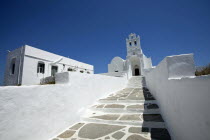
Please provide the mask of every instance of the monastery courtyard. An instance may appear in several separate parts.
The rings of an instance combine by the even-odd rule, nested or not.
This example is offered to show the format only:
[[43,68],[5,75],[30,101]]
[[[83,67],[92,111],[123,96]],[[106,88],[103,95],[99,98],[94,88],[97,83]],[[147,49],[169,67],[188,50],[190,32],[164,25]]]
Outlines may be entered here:
[[149,91],[144,85],[143,77],[139,76],[135,76],[130,79],[126,88],[122,90],[112,94],[107,97],[101,99],[91,107],[87,111],[85,115],[81,118],[81,122],[69,127],[69,129],[60,134],[52,140],[84,140],[88,139],[107,140],[152,140],[150,139],[159,140],[171,140],[170,136],[165,126],[163,118],[159,112],[159,108],[157,104],[155,99]]

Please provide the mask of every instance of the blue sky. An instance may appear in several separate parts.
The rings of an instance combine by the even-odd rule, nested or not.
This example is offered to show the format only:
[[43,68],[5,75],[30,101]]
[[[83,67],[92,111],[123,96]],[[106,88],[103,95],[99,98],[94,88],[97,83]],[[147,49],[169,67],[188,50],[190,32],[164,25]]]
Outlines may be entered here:
[[130,32],[141,35],[141,45],[144,52],[147,56],[151,56],[153,61],[153,65],[157,65],[165,56],[189,53],[194,53],[196,66],[205,65],[210,62],[210,0],[125,0],[37,0],[0,0],[0,83],[2,83],[6,60],[7,50],[12,50],[26,44],[51,52],[64,56],[68,56],[73,59],[94,65],[95,69],[95,73],[102,73],[107,72],[107,65],[114,56],[126,57],[126,52],[125,39]]

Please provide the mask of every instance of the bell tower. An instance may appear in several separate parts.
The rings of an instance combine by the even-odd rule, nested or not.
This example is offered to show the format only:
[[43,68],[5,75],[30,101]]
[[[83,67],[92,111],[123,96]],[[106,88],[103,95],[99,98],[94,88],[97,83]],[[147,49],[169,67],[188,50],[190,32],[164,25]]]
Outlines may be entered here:
[[138,35],[137,37],[135,33],[131,33],[127,39],[126,40],[127,54],[127,58],[129,58],[129,57],[134,55],[136,56],[140,56],[142,53],[140,41],[140,36]]

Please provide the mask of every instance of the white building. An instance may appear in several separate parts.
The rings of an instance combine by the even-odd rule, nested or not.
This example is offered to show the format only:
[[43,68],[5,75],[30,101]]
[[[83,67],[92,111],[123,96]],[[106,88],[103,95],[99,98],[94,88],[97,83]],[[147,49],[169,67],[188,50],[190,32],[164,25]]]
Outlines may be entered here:
[[124,73],[128,73],[131,77],[132,76],[144,75],[144,70],[147,69],[152,68],[152,63],[151,58],[147,58],[144,54],[141,48],[140,40],[140,36],[136,36],[136,34],[132,33],[131,33],[128,38],[127,40],[126,38],[127,55],[126,60],[121,59],[123,58],[118,57],[114,57],[111,62],[112,63],[108,64],[108,73],[107,73],[104,75],[120,76],[124,74]]
[[86,64],[72,59],[61,56],[45,51],[26,45],[22,47],[8,53],[6,66],[4,84],[7,85],[23,85],[40,84],[40,79],[55,75],[55,73],[59,72],[72,71],[82,73],[92,74],[94,73],[94,69],[93,65]]

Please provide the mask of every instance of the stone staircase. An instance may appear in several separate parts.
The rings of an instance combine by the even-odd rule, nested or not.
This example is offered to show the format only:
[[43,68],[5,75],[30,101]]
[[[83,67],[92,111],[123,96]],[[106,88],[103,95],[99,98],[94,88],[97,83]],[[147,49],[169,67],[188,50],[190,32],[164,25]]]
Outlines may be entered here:
[[128,83],[127,88],[124,89],[112,94],[105,98],[101,99],[91,107],[87,110],[86,114],[82,117],[82,121],[74,125],[52,140],[84,140],[88,139],[105,140],[159,140],[170,140],[170,136],[165,126],[164,120],[159,112],[159,108],[157,104],[155,99],[148,90],[143,84],[143,77],[139,76],[131,78]]
[[141,88],[145,86],[144,77],[142,76],[134,76],[130,78],[128,83],[127,86],[129,88]]

